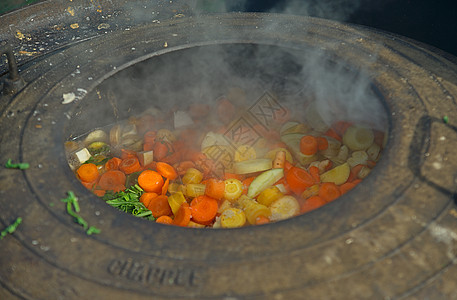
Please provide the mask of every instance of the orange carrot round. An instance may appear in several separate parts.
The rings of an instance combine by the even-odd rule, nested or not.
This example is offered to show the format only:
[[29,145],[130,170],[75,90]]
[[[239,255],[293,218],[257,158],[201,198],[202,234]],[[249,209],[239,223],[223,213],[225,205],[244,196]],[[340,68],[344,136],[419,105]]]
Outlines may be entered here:
[[143,151],[149,151],[153,150],[154,146],[154,144],[152,143],[144,143],[143,146]]
[[155,171],[149,170],[145,170],[139,175],[138,179],[138,183],[139,185],[144,191],[149,192],[161,193],[162,191],[162,187],[164,183],[163,177],[158,173]]
[[301,206],[300,211],[301,213],[305,213],[316,209],[326,204],[326,201],[319,196],[312,196],[304,201],[303,205]]
[[154,144],[156,137],[157,136],[156,131],[149,131],[145,133],[144,136],[143,140],[145,144]]
[[353,189],[356,185],[354,182],[347,182],[345,183],[340,186],[339,187],[340,191],[342,195]]
[[334,200],[340,196],[341,194],[340,190],[336,184],[331,182],[325,182],[327,183],[322,183],[319,189],[319,196],[327,202],[329,202]]
[[146,206],[144,207],[148,207],[149,204],[151,200],[158,196],[158,194],[156,193],[150,192],[152,193],[146,192],[142,194],[139,199],[141,203],[142,203]]
[[126,149],[121,149],[121,159],[124,159],[132,157],[136,157],[137,155],[137,153],[135,151]]
[[330,128],[331,129],[329,129],[323,134],[325,135],[336,139],[341,142],[342,142],[342,140],[341,136],[338,135],[334,130]]
[[258,216],[255,221],[255,225],[260,225],[270,223],[270,221],[268,217],[261,215],[262,216]]
[[320,183],[320,179],[319,168],[315,166],[311,166],[310,168],[309,166],[309,172],[314,179],[315,181],[315,183]]
[[297,167],[292,167],[286,174],[285,178],[287,183],[292,191],[297,195],[301,195],[305,189],[315,184],[315,181],[313,177],[305,170],[301,168]]
[[313,155],[317,152],[318,148],[318,144],[317,139],[313,136],[308,135],[301,138],[300,143],[300,150],[303,154],[308,155]]
[[110,190],[116,192],[118,192],[120,188],[122,188],[121,190],[125,189],[126,176],[123,172],[116,170],[110,170],[101,175],[98,185],[101,189],[106,190]]
[[178,176],[178,174],[174,167],[166,163],[162,162],[157,162],[156,167],[158,173],[164,177],[170,180],[173,180],[177,178]]
[[168,215],[172,213],[171,209],[168,202],[168,197],[164,195],[160,195],[156,197],[151,199],[147,207],[152,213],[152,215],[156,218],[157,218],[164,215]]
[[140,171],[141,169],[141,167],[139,161],[137,157],[129,157],[122,160],[119,166],[119,170],[124,172],[125,174],[129,174]]
[[205,193],[205,194],[210,197],[216,199],[222,199],[224,195],[225,189],[225,185],[224,181],[219,180],[212,178],[208,180],[206,184]]
[[78,168],[77,173],[81,181],[88,182],[92,182],[96,180],[98,178],[99,174],[98,170],[96,165],[92,163],[88,163],[82,165]]
[[92,192],[99,197],[103,197],[105,195],[106,191],[101,189],[97,189]]
[[173,223],[173,219],[170,216],[164,215],[156,219],[156,223],[167,224],[169,225]]
[[107,161],[105,165],[105,169],[106,171],[111,170],[118,170],[119,168],[119,166],[122,160],[120,158],[114,157],[113,158]]
[[191,215],[191,211],[188,203],[187,202],[183,202],[185,203],[182,203],[175,216],[173,220],[173,225],[182,226],[184,227],[188,225],[190,221]]
[[167,178],[163,185],[161,190],[162,190],[161,194],[163,195],[167,195],[166,194],[168,190],[170,179]]
[[324,137],[317,137],[318,149],[318,150],[323,151],[321,150],[325,150],[327,149],[329,144],[328,145],[328,140]]
[[204,223],[212,221],[216,217],[218,206],[217,200],[213,198],[203,195],[204,196],[199,196],[193,199],[190,205],[192,218],[195,222],[200,223]]

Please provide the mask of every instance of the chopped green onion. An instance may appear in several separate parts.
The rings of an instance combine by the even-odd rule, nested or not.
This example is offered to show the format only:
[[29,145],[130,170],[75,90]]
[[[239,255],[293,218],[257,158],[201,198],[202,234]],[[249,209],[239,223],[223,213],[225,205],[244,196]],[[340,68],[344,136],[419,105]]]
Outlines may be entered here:
[[67,191],[68,197],[64,199],[61,199],[61,201],[67,203],[66,210],[67,208],[67,213],[74,218],[74,221],[83,227],[87,234],[90,235],[94,233],[99,233],[102,231],[92,226],[89,227],[88,223],[79,215],[77,214],[80,210],[80,208],[79,203],[77,198],[72,191]]
[[7,234],[11,234],[15,232],[17,228],[22,221],[22,218],[20,217],[18,217],[13,223],[8,226],[3,230],[0,233],[0,240],[4,238],[3,237],[7,235]]
[[27,163],[18,163],[16,164],[12,163],[12,159],[8,159],[8,160],[5,165],[6,168],[19,169],[24,170],[29,168],[31,166]]
[[443,121],[446,125],[449,121],[449,120],[448,116],[444,116],[443,119]]

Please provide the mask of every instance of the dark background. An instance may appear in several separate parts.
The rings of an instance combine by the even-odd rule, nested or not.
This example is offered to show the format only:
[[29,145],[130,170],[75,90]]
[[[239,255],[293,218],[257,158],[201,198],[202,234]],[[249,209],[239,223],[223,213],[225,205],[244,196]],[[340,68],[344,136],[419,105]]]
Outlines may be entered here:
[[[324,8],[324,11],[315,9],[308,9],[304,12],[299,10],[286,11],[290,13],[303,14],[368,26],[399,34],[431,45],[457,56],[457,0],[301,0],[194,0],[182,0],[191,2],[207,11],[222,9],[230,11],[272,12],[283,12],[292,1],[299,6],[307,6],[311,3]],[[0,0],[0,14],[31,4],[44,0]],[[347,12],[342,15],[335,15],[335,11],[344,10],[350,7]]]

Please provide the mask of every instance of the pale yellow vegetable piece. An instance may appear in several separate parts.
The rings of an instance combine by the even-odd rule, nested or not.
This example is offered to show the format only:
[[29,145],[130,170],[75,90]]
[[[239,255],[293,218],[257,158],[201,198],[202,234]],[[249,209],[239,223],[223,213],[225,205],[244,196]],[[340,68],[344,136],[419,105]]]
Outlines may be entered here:
[[373,144],[374,138],[374,134],[372,130],[368,128],[356,126],[350,126],[346,131],[343,136],[343,143],[350,149],[354,151],[361,150],[365,150]]
[[300,124],[301,123],[299,123],[295,121],[291,121],[284,123],[281,127],[279,131],[281,136],[287,134],[287,133],[291,133],[293,132],[288,132],[290,128],[292,128]]
[[173,194],[177,192],[182,192],[182,185],[179,185],[181,184],[174,182],[170,182],[168,188],[168,192],[171,194]]
[[277,221],[286,219],[298,215],[300,211],[300,206],[297,200],[292,196],[285,196],[280,198],[274,202],[270,205],[271,215],[269,218],[272,221]]
[[257,198],[258,203],[262,204],[266,206],[270,206],[271,204],[272,203],[280,198],[285,195],[279,190],[280,189],[276,186],[271,186],[261,192]]
[[220,214],[225,210],[234,206],[232,204],[229,200],[224,200],[220,206],[219,207],[217,212]]
[[359,177],[357,178],[364,179],[371,171],[371,169],[369,167],[365,166],[363,166],[359,172],[357,176]]
[[99,150],[103,147],[107,146],[108,145],[104,142],[93,142],[88,146],[88,150],[92,152]]
[[341,142],[334,138],[325,136],[328,142],[328,148],[319,152],[319,153],[328,158],[332,158],[337,156],[340,150],[341,146]]
[[348,163],[344,163],[344,164],[338,166],[322,174],[321,174],[320,178],[322,182],[332,182],[336,184],[336,185],[340,185],[346,182],[349,177],[350,172],[350,168]]
[[206,186],[207,185],[201,184],[190,183],[185,186],[186,190],[186,193],[185,193],[187,197],[191,197],[194,198],[199,196],[204,195]]
[[88,145],[94,142],[107,142],[108,140],[108,135],[102,130],[100,128],[89,133],[86,137],[83,144]]
[[[285,129],[282,131],[280,131],[281,135],[284,135],[294,133],[306,134],[310,132],[311,130],[311,128],[307,125],[302,123],[298,123]],[[282,127],[281,129],[283,129]]]
[[256,152],[254,148],[248,145],[242,145],[238,146],[234,154],[234,160],[235,162],[239,162],[248,160],[252,160],[257,158]]
[[245,195],[243,195],[237,201],[238,205],[242,208],[245,213],[247,219],[250,224],[254,225],[258,217],[261,216],[270,217],[271,213],[270,209],[264,205],[257,203],[255,200],[251,199]]
[[364,151],[354,151],[351,157],[346,160],[351,168],[359,164],[365,165],[367,162],[368,158],[368,154]]
[[243,186],[241,181],[237,179],[228,179],[224,181],[225,186],[224,197],[224,198],[232,202],[233,202],[240,197],[243,191]]
[[111,128],[109,137],[111,146],[116,146],[120,143],[121,139],[121,129],[120,125],[115,125]]
[[233,168],[234,168],[234,172],[238,174],[245,174],[263,171],[267,170],[272,168],[272,160],[267,158],[263,158],[265,159],[258,159],[250,160],[234,163]]
[[150,151],[142,151],[137,153],[137,156],[140,162],[141,166],[144,166],[149,164],[153,162],[153,152],[152,150]]
[[249,186],[247,196],[251,198],[253,198],[260,194],[262,191],[271,186],[279,180],[284,176],[284,171],[285,170],[277,168],[279,169],[272,169],[264,172],[255,178]]
[[194,168],[190,168],[186,170],[186,172],[182,178],[182,182],[185,184],[190,184],[194,183],[196,184],[201,182],[203,178],[203,173],[198,170]]
[[378,162],[380,151],[380,146],[375,143],[373,143],[366,151],[369,159],[376,162],[377,160]]
[[224,210],[221,215],[220,217],[221,227],[226,228],[232,228],[241,227],[245,225],[246,221],[246,217],[245,212],[240,209],[236,208],[229,208],[225,210]]
[[285,148],[276,148],[276,149],[269,151],[265,156],[265,158],[270,158],[268,159],[274,160],[275,157],[277,152],[282,151],[284,151],[286,154],[286,160],[290,162],[291,163],[293,163],[293,158],[291,153]]
[[228,139],[224,135],[216,133],[209,131],[205,136],[202,141],[201,145],[201,149],[202,151],[206,148],[213,146],[230,146],[230,143]]
[[172,142],[176,141],[176,137],[174,133],[167,129],[159,129],[156,134],[156,139],[159,141],[167,141],[172,143]]
[[187,226],[187,227],[196,228],[204,228],[205,226],[206,225],[196,223],[192,221],[189,221],[188,225]]
[[175,216],[180,207],[186,200],[182,192],[177,192],[169,196],[168,197],[168,202],[172,211]]
[[319,186],[320,185],[316,184],[308,188],[302,193],[302,197],[305,199],[309,198],[313,196],[317,196],[319,192]]

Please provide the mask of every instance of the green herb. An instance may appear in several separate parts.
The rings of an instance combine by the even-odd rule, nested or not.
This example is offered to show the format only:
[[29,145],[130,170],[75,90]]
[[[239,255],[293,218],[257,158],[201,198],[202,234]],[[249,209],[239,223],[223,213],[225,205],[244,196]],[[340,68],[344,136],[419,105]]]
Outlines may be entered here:
[[145,205],[138,200],[144,191],[136,184],[122,191],[116,193],[108,192],[101,198],[108,204],[119,209],[120,210],[131,214],[137,217],[139,217],[154,221],[156,219],[152,216],[152,212],[144,206]]
[[67,209],[67,213],[73,217],[75,222],[82,226],[88,235],[90,235],[94,233],[100,233],[101,231],[95,227],[91,226],[89,227],[88,223],[79,215],[78,216],[78,212],[80,212],[80,208],[79,203],[77,198],[72,191],[67,191],[68,197],[64,199],[61,199],[61,201],[66,203],[67,204],[66,209]]
[[444,116],[443,119],[443,121],[446,125],[449,121],[449,120],[448,116]]
[[18,217],[13,223],[8,226],[3,230],[0,233],[0,240],[4,238],[3,237],[7,235],[7,234],[11,234],[15,232],[18,226],[22,221],[22,218],[20,217]]
[[29,168],[31,166],[27,163],[20,163],[14,164],[11,159],[8,159],[8,160],[5,165],[6,168],[12,168],[24,170]]
[[103,165],[110,159],[109,157],[105,157],[102,155],[98,155],[94,156],[91,156],[88,160],[83,163],[84,164],[92,163],[96,165]]

